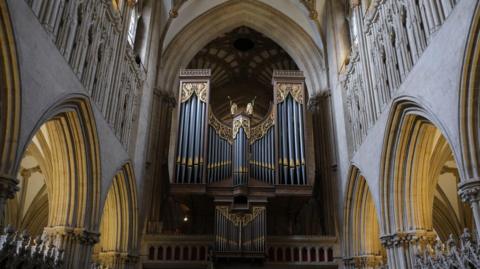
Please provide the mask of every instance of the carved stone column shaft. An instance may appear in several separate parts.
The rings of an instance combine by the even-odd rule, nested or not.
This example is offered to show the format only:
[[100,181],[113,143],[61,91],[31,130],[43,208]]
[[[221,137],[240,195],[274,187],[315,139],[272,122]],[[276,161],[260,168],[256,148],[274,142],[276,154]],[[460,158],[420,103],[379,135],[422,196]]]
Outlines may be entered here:
[[13,176],[0,175],[0,228],[3,228],[4,223],[4,218],[5,214],[4,213],[7,200],[8,199],[12,199],[15,197],[15,193],[19,190],[18,185],[19,181]]
[[147,218],[146,223],[146,233],[159,233],[161,229],[161,213],[162,201],[165,197],[166,191],[166,186],[170,177],[168,171],[168,151],[170,139],[170,133],[172,122],[172,111],[175,106],[175,98],[167,94],[156,91],[154,93],[153,108],[150,131],[148,159],[147,164],[146,189],[145,210]]
[[322,205],[322,215],[324,219],[324,229],[326,234],[335,234],[336,217],[335,210],[335,189],[334,184],[335,172],[335,166],[332,160],[335,160],[334,149],[332,146],[333,133],[332,135],[333,128],[331,120],[330,101],[330,97],[328,93],[326,93],[309,99],[309,110],[312,114],[313,118],[313,129],[315,152],[315,175],[314,196],[323,198]]

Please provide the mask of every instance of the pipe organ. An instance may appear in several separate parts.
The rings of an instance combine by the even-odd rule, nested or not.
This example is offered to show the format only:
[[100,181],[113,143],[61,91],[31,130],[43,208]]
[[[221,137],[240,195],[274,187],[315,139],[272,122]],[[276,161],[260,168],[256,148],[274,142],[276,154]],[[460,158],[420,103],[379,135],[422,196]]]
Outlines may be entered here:
[[278,151],[279,179],[278,184],[301,185],[307,184],[305,160],[305,147],[304,122],[305,118],[304,93],[304,80],[303,76],[299,76],[297,72],[279,71],[275,71],[273,75],[273,80],[275,95],[274,95],[277,111],[277,122]]
[[178,136],[176,164],[176,183],[189,184],[199,184],[204,182],[204,163],[205,141],[208,99],[209,91],[209,80],[206,78],[210,76],[210,70],[194,72],[185,70],[181,72],[179,104]]
[[269,184],[275,184],[275,133],[274,129],[275,121],[275,114],[273,109],[264,121],[252,128],[251,132],[250,147],[251,154],[250,163],[250,177]]
[[238,213],[232,212],[228,206],[216,206],[215,211],[215,233],[215,252],[224,254],[230,252],[240,253],[248,255],[248,254],[261,253],[265,251],[266,223],[266,210],[265,206],[253,206],[251,213]]
[[248,141],[250,137],[250,120],[247,116],[240,114],[233,119],[233,149],[234,147],[233,154],[233,185],[236,186],[247,185],[248,181],[248,153],[249,155],[248,146]]
[[252,257],[261,259],[265,258],[265,251],[267,214],[266,210],[269,199],[278,196],[297,196],[301,199],[312,196],[312,182],[307,178],[305,143],[305,92],[303,72],[299,71],[274,71],[272,81],[274,99],[270,105],[270,110],[264,118],[255,122],[252,117],[255,99],[248,104],[245,109],[239,110],[237,104],[230,101],[231,111],[230,120],[224,122],[219,118],[226,119],[225,115],[216,116],[209,104],[210,84],[210,70],[182,70],[180,74],[178,116],[178,126],[175,169],[171,182],[171,190],[178,199],[185,199],[189,195],[207,195],[214,198],[215,243],[214,256],[219,257]]
[[231,135],[232,133],[232,128],[230,128],[217,119],[213,113],[210,113],[209,119],[208,138],[208,163],[207,167],[208,173],[207,172],[208,183],[214,183],[229,178],[232,173],[232,148],[233,140]]

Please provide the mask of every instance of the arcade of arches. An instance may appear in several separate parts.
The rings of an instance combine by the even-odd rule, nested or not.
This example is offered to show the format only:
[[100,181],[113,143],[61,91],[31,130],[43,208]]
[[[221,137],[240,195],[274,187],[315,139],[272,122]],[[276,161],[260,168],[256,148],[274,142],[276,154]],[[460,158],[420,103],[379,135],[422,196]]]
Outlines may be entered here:
[[480,207],[480,84],[480,1],[474,0],[135,0],[0,0],[0,268],[191,268],[480,268]]

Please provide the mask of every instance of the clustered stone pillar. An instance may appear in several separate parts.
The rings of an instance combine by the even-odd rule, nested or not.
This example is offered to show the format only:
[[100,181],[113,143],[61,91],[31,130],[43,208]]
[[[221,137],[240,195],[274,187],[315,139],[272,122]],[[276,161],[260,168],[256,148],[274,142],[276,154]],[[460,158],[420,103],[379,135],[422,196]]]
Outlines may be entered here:
[[147,196],[145,208],[147,217],[146,224],[146,234],[153,234],[161,232],[161,212],[162,202],[165,198],[167,185],[169,180],[168,165],[168,152],[170,140],[170,133],[172,122],[172,112],[176,103],[175,98],[168,94],[155,89],[154,91],[153,110],[151,118],[151,123],[149,143],[149,148],[147,164],[146,187],[146,192]]
[[14,198],[16,193],[19,189],[17,185],[18,185],[19,181],[17,180],[15,176],[0,175],[0,229],[3,230],[5,213],[4,215],[6,203],[8,199],[12,199]]
[[480,238],[480,179],[476,178],[460,183],[459,186],[459,194],[463,201],[469,203],[471,207],[474,218],[475,223],[475,227],[477,234],[477,238]]
[[58,227],[46,227],[44,230],[43,236],[45,240],[50,242],[59,249],[63,251],[64,261],[64,267],[67,268],[77,269],[90,268],[91,266],[91,258],[93,247],[99,240],[99,233],[88,231],[83,228],[76,228],[60,226]]
[[327,91],[314,97],[311,97],[309,101],[309,110],[312,114],[313,118],[313,129],[315,153],[315,177],[314,194],[316,198],[322,197],[322,214],[324,221],[323,225],[324,233],[330,235],[335,235],[336,218],[334,201],[335,201],[334,177],[335,178],[334,172],[335,166],[331,160],[335,160],[332,138],[333,140],[330,104],[330,93]]
[[390,235],[385,235],[380,238],[383,245],[387,252],[388,264],[388,268],[413,268],[414,266],[415,256],[418,251],[426,248],[427,244],[434,245],[437,236],[433,231],[417,230],[405,232],[400,232]]

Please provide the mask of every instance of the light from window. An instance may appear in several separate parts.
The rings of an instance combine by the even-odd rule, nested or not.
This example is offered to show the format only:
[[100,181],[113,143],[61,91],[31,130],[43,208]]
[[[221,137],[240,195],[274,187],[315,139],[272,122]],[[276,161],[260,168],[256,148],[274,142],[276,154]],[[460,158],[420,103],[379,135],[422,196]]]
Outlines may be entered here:
[[128,34],[128,41],[133,48],[134,45],[137,27],[138,20],[137,15],[137,11],[135,7],[134,7],[131,12],[129,25]]
[[352,43],[356,45],[358,44],[358,32],[357,17],[355,12],[353,12],[351,16],[350,23],[351,35]]

